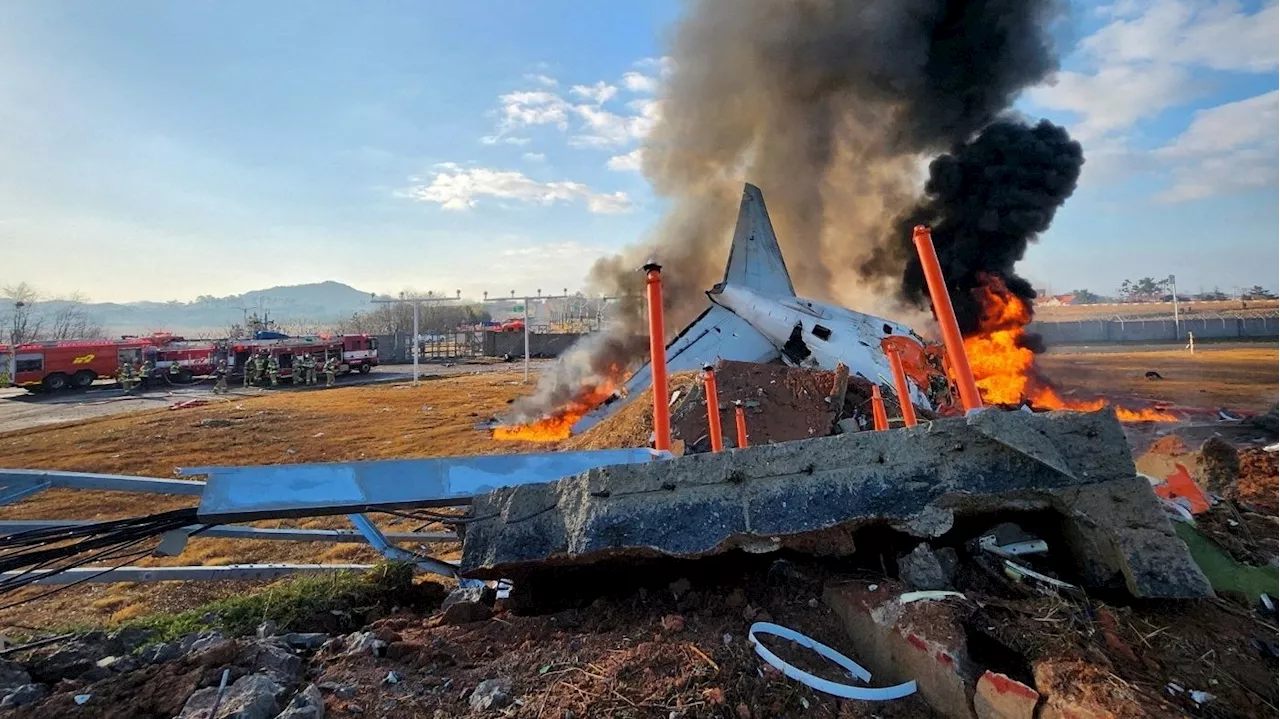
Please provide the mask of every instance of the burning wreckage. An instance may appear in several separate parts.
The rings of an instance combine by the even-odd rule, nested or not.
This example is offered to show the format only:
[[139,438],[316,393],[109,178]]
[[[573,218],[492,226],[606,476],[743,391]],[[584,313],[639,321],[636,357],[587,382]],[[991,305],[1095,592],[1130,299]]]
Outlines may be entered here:
[[[0,592],[35,584],[262,577],[368,567],[358,565],[264,565],[133,567],[124,563],[154,550],[132,551],[147,538],[162,538],[154,554],[177,556],[190,535],[305,541],[366,541],[387,557],[470,585],[500,581],[510,588],[512,606],[533,606],[573,585],[585,589],[611,573],[664,561],[785,553],[856,559],[864,542],[888,532],[921,544],[916,550],[930,556],[929,543],[970,546],[997,571],[1052,592],[1122,591],[1139,598],[1212,597],[1211,586],[1174,530],[1150,483],[1137,472],[1114,410],[1029,412],[982,406],[980,386],[990,395],[990,371],[968,365],[976,341],[961,336],[926,227],[914,236],[945,340],[939,349],[901,324],[796,297],[759,189],[746,186],[724,279],[707,294],[713,305],[664,348],[659,331],[652,342],[652,361],[627,379],[622,396],[581,414],[573,428],[585,433],[645,394],[653,396],[654,447],[487,456],[271,466],[188,468],[181,474],[205,476],[204,482],[28,470],[0,470],[6,504],[54,486],[198,496],[199,507],[107,522],[13,521],[3,523]],[[733,451],[671,453],[668,375],[707,367],[706,420],[719,440],[721,406],[715,396],[715,366],[780,361],[793,367],[834,369],[831,420],[838,420],[845,400],[838,385],[856,383],[869,387],[873,432],[854,422],[783,437],[795,441],[747,446],[741,425]],[[462,507],[463,514],[422,514],[456,525],[457,533],[383,533],[368,513]],[[258,520],[347,514],[355,530],[266,529],[243,524]],[[460,540],[462,560],[455,565],[398,545]],[[914,682],[887,690],[826,687],[843,697],[885,698],[916,690]],[[924,673],[917,688],[936,707],[950,690]],[[899,398],[902,427],[891,430],[881,394]],[[649,267],[651,312],[662,308],[658,267]],[[1033,524],[1049,541],[1008,528],[1010,520]],[[1005,304],[999,313],[1015,316],[994,332],[1015,331],[1018,309]],[[1044,391],[1017,403],[1053,406]],[[786,633],[782,627],[757,625],[753,631]],[[886,645],[875,650],[887,657],[900,650]],[[978,538],[978,529],[1004,525]]]

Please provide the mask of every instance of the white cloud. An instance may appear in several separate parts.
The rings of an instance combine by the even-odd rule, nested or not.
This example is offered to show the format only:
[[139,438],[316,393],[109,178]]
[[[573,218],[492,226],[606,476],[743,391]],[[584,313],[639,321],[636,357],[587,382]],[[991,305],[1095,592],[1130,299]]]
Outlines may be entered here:
[[1137,124],[1210,92],[1213,80],[1206,72],[1270,73],[1275,70],[1280,49],[1275,28],[1280,21],[1277,0],[1267,0],[1256,11],[1246,11],[1238,0],[1120,0],[1095,12],[1108,20],[1100,30],[1080,41],[1076,51],[1078,70],[1059,73],[1049,85],[1031,89],[1026,98],[1039,107],[1075,113],[1079,118],[1070,128],[1073,135],[1087,144],[1087,158],[1081,182],[1113,182],[1140,172],[1168,182],[1169,187],[1154,198],[1162,202],[1176,202],[1270,185],[1276,182],[1276,92],[1199,111],[1184,133],[1157,150],[1138,149],[1135,142]]
[[553,88],[558,86],[558,81],[554,78],[548,76],[544,74],[526,74],[524,79],[548,87]]
[[1155,199],[1165,202],[1178,202],[1272,186],[1277,183],[1277,155],[1280,150],[1276,130],[1280,117],[1280,93],[1273,91],[1250,98],[1198,111],[1186,131],[1152,154],[1168,164],[1173,181],[1171,186],[1157,195]]
[[601,105],[616,96],[618,91],[617,87],[603,81],[599,81],[592,85],[575,85],[571,87],[571,92],[576,95],[592,102],[597,105]]
[[1156,115],[1163,110],[1191,99],[1199,93],[1198,86],[1190,82],[1189,73],[1183,68],[1170,65],[1114,65],[1104,67],[1095,73],[1060,72],[1052,85],[1036,87],[1029,91],[1028,98],[1039,107],[1076,113],[1082,118],[1071,130],[1081,140],[1089,140],[1130,126],[1138,120]]
[[480,139],[481,143],[487,145],[494,145],[500,143],[521,146],[528,144],[531,141],[530,138],[510,136],[493,135],[489,136],[485,136]]
[[651,94],[657,91],[659,83],[656,78],[637,72],[628,72],[623,75],[622,81],[624,85],[630,92]]
[[674,59],[669,56],[662,56],[660,57],[653,57],[643,58],[634,63],[636,67],[648,69],[656,69],[661,77],[665,78],[671,75],[675,67]]
[[591,195],[588,199],[588,208],[591,212],[599,214],[616,214],[629,212],[632,208],[632,204],[626,192],[619,191],[614,193]]
[[[568,145],[578,148],[621,148],[646,138],[661,116],[661,101],[647,97],[636,98],[626,103],[627,112],[614,112],[603,107],[618,95],[618,86],[601,81],[590,85],[573,85],[568,92],[586,102],[574,103],[557,93],[545,90],[526,90],[509,93],[499,96],[499,133],[481,138],[482,143],[491,145],[500,142],[524,144],[527,138],[507,139],[506,133],[520,127],[535,125],[553,125],[563,131],[569,131],[571,123],[576,125],[568,139]],[[657,90],[658,81],[651,76],[636,72],[624,73],[623,84],[632,92],[647,94]]]
[[1273,91],[1250,98],[1197,111],[1188,128],[1171,143],[1157,152],[1171,156],[1186,156],[1230,150],[1243,146],[1276,141],[1277,135],[1276,129],[1280,121],[1280,92]]
[[547,158],[544,153],[527,152],[522,155],[525,160],[539,162],[543,161]]
[[567,129],[568,116],[571,106],[557,94],[545,91],[519,91],[502,95],[499,99],[501,107],[502,123],[505,127],[552,124],[562,129]]
[[507,171],[484,168],[464,168],[454,163],[438,164],[429,183],[412,186],[400,194],[418,201],[434,203],[447,210],[460,211],[475,207],[482,196],[546,205],[562,202],[585,201],[589,210],[594,213],[612,213],[625,212],[631,209],[630,199],[624,192],[598,193],[583,184],[570,181],[539,182],[517,171]]
[[644,152],[642,148],[638,148],[628,153],[611,157],[606,164],[609,170],[624,172],[638,172],[642,170]]
[[1280,44],[1276,30],[1280,17],[1276,2],[1270,2],[1254,13],[1247,13],[1236,0],[1222,0],[1212,3],[1192,3],[1185,0],[1156,0],[1143,6],[1132,2],[1116,10],[1119,18],[1081,42],[1081,50],[1110,63],[1148,62],[1203,66],[1218,70],[1264,72],[1276,68]]
[[572,136],[569,141],[572,146],[593,148],[616,147],[625,145],[636,140],[642,140],[647,137],[660,117],[661,104],[654,100],[639,100],[628,103],[628,107],[634,110],[639,114],[626,116],[613,113],[602,109],[584,105],[574,106],[574,112],[583,119],[585,133]]

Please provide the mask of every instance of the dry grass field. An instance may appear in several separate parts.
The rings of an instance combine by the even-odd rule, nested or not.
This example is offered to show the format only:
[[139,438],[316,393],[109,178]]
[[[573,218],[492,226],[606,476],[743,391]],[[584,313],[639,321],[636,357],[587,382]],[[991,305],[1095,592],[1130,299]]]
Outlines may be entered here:
[[[172,477],[177,467],[231,464],[270,464],[516,452],[527,447],[521,443],[497,442],[473,425],[503,411],[509,401],[528,390],[516,372],[451,377],[412,385],[384,385],[295,393],[281,393],[175,411],[157,410],[0,434],[0,466]],[[80,586],[43,600],[0,611],[0,625],[48,626],[77,622],[119,621],[157,609],[184,608],[244,590],[237,583],[121,584]],[[147,558],[138,564],[228,564],[236,562],[364,563],[376,560],[374,552],[358,544],[328,544],[193,538],[178,558]],[[5,519],[56,518],[107,519],[148,514],[195,504],[190,499],[119,493],[52,490],[0,511]],[[263,527],[351,528],[343,517],[264,523]],[[388,518],[379,522],[398,531],[408,531],[410,521]],[[34,588],[5,599],[1,606],[49,589]],[[432,551],[447,558],[457,547],[443,544]]]
[[[228,464],[269,464],[550,450],[550,446],[497,441],[474,425],[502,412],[511,400],[532,389],[514,372],[459,376],[428,381],[415,388],[407,384],[357,387],[236,399],[179,411],[157,410],[0,434],[0,466],[172,477],[176,467]],[[1178,350],[1048,355],[1041,359],[1042,368],[1065,392],[1083,395],[1135,396],[1197,406],[1264,410],[1276,402],[1278,353],[1275,347],[1204,349],[1193,355]],[[0,610],[0,625],[41,627],[122,620],[155,610],[185,608],[245,590],[237,583],[140,584],[83,585],[36,602]],[[315,544],[194,538],[180,557],[144,559],[143,564],[226,564],[234,562],[369,562],[376,559],[371,550],[355,544]],[[0,511],[0,517],[106,519],[141,515],[191,505],[191,500],[104,492],[49,491]],[[348,527],[342,517],[267,523],[263,526],[321,528]],[[379,519],[380,523],[399,532],[411,529],[409,520]],[[48,589],[38,588],[5,598],[0,606]],[[457,547],[443,544],[430,550],[448,558]],[[1147,370],[1157,370],[1165,379],[1151,382],[1143,377]]]
[[[1275,346],[1215,348],[1210,345],[1197,349],[1194,355],[1181,349],[1051,354],[1040,357],[1039,364],[1045,374],[1066,392],[1081,395],[1127,396],[1197,407],[1224,407],[1242,410],[1265,411],[1277,402],[1277,371],[1280,353]],[[1160,373],[1162,380],[1148,380],[1145,375],[1149,371]]]

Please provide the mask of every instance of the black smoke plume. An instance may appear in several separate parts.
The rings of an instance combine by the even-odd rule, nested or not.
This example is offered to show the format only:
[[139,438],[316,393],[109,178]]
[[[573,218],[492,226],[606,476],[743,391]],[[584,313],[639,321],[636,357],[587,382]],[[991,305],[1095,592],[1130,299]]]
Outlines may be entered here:
[[[707,306],[703,292],[721,277],[744,180],[762,188],[794,283],[800,295],[900,319],[920,318],[920,310],[902,302],[900,279],[905,256],[882,250],[895,220],[915,206],[919,192],[921,160],[965,142],[1006,112],[1023,89],[1041,82],[1058,66],[1047,27],[1061,4],[1055,0],[693,0],[673,36],[671,51],[674,69],[660,92],[660,119],[645,142],[643,168],[656,193],[670,200],[670,210],[646,241],[592,268],[591,290],[636,297],[642,285],[640,266],[652,259],[664,265],[668,338]],[[611,351],[611,356],[572,363],[583,371],[547,373],[539,398],[562,397],[576,385],[593,380],[590,369],[643,360],[643,343],[596,341],[591,353]],[[607,332],[624,336],[644,335],[642,313],[628,313]],[[540,399],[521,405],[522,415],[554,409]]]
[[967,336],[978,331],[982,307],[972,291],[982,283],[983,275],[1001,277],[1008,289],[1031,306],[1036,294],[1030,283],[1013,272],[1015,263],[1022,259],[1030,242],[1049,227],[1056,212],[1074,192],[1084,160],[1080,144],[1069,137],[1066,130],[1043,119],[1033,127],[1017,121],[1001,120],[985,128],[973,141],[960,144],[932,161],[924,195],[919,204],[900,218],[891,236],[897,241],[886,245],[875,261],[882,268],[902,267],[902,293],[907,301],[922,307],[928,306],[929,298],[923,272],[910,238],[916,224],[932,226],[932,236],[962,333]]

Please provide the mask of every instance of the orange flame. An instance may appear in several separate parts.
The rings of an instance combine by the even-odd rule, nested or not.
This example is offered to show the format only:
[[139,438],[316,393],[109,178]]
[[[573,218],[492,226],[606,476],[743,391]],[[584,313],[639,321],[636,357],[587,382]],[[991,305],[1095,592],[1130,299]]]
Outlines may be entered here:
[[[1104,399],[1084,400],[1062,397],[1038,371],[1034,352],[1024,345],[1026,326],[1031,320],[1031,309],[1023,299],[1013,294],[999,276],[982,276],[982,285],[972,291],[984,310],[979,321],[980,332],[965,339],[965,347],[980,394],[985,403],[1011,405],[1027,402],[1038,408],[1091,411],[1111,404]],[[1123,421],[1178,421],[1178,416],[1150,408],[1133,410],[1116,406],[1116,414]]]
[[615,367],[611,369],[610,375],[597,383],[584,384],[576,395],[571,401],[538,420],[522,425],[496,427],[492,432],[493,439],[504,440],[544,442],[554,442],[569,438],[574,424],[582,417],[610,397],[623,380],[622,373]]

